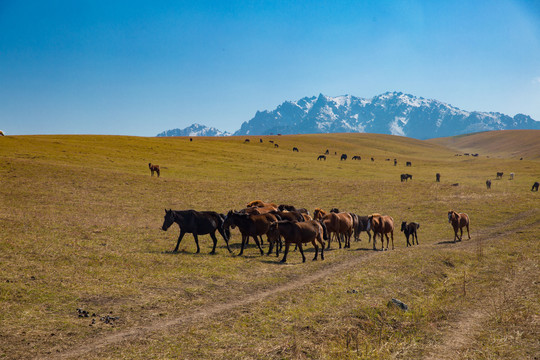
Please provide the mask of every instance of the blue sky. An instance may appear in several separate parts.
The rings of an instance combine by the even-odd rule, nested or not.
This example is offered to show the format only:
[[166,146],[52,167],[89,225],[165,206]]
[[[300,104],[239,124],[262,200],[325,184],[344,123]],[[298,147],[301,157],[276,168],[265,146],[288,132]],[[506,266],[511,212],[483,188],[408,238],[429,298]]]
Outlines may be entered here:
[[186,127],[196,122],[229,131],[236,130],[259,110],[273,109],[282,102],[322,93],[331,96],[348,94],[368,98],[387,91],[398,91],[446,102],[465,110],[494,111],[512,115],[524,113],[540,121],[540,1],[383,1],[117,1],[84,0],[72,1],[34,1],[0,0],[0,128],[9,134],[109,134],[151,136],[168,129]]

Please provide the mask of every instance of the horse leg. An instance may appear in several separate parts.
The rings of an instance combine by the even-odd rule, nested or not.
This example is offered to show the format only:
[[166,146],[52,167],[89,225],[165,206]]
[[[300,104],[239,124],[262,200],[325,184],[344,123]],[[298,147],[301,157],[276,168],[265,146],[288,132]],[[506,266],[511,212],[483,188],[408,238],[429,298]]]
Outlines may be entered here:
[[243,233],[242,235],[241,248],[240,254],[239,252],[239,256],[241,256],[243,254],[244,248],[246,241],[247,235],[246,237]]
[[286,261],[286,259],[288,254],[290,243],[289,241],[285,240],[285,247],[284,256],[282,260],[281,259],[281,263],[285,263]]
[[[385,234],[381,232],[381,250],[384,250],[384,236]],[[386,249],[388,249],[388,235],[386,235],[387,241],[387,245]]]
[[459,241],[461,242],[462,241],[463,233],[463,229],[461,226],[460,230],[460,234]]
[[394,250],[394,243],[393,230],[391,233],[392,246],[392,250]]
[[298,242],[298,247],[302,256],[303,262],[304,264],[306,260],[303,250],[302,243],[300,242]]
[[342,247],[341,242],[341,234],[336,232],[336,236],[339,244],[339,249],[343,248]]
[[173,251],[173,252],[177,252],[179,247],[179,245],[181,241],[185,234],[185,231],[181,230],[176,246],[174,250]]
[[210,235],[213,241],[213,248],[211,252],[209,253],[211,254],[215,254],[215,251],[217,243],[217,239],[215,235],[215,231],[213,232],[211,232]]
[[[407,247],[412,246],[411,244],[410,246],[409,238],[409,234],[407,233],[405,234],[406,238]],[[412,240],[414,245],[414,233],[413,235],[413,239]]]
[[265,254],[264,253],[264,251],[263,251],[259,242],[257,238],[257,236],[253,236],[254,240],[255,240],[256,244],[258,247],[260,251],[261,255]]
[[324,241],[321,236],[320,233],[317,238],[317,239],[321,245],[321,260],[324,260],[324,248],[325,246]]
[[368,243],[370,243],[372,238],[371,231],[367,231],[368,237],[369,235]]
[[313,238],[312,243],[315,249],[315,258],[314,256],[313,261],[317,260],[318,254],[318,247],[316,243],[316,239],[314,239]]
[[[268,253],[267,251],[267,256],[269,256],[273,249],[274,243],[276,241],[270,240],[268,237],[269,246]],[[277,244],[276,247],[277,249]]]
[[374,232],[373,239],[373,250],[376,250],[376,240],[377,234],[378,233]]
[[469,241],[471,239],[469,231],[469,224],[466,225],[468,237]]
[[218,227],[218,230],[221,235],[225,241],[226,243],[227,249],[230,253],[231,251],[231,250],[229,246],[229,241],[228,237],[222,227]]
[[196,254],[197,252],[197,254],[200,253],[200,249],[199,245],[198,238],[197,234],[194,232],[193,234],[197,248]]
[[262,236],[263,235],[259,235],[260,241],[261,246],[264,244]]

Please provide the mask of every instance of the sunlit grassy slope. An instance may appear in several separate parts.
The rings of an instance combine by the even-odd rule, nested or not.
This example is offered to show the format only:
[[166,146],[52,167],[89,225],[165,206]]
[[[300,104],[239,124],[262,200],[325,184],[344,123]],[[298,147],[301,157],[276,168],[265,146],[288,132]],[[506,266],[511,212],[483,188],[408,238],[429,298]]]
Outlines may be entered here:
[[[450,321],[458,321],[463,301],[473,308],[481,305],[482,295],[505,283],[500,281],[508,273],[526,279],[537,276],[538,196],[530,190],[532,183],[539,180],[540,168],[534,139],[539,132],[526,132],[498,139],[498,144],[512,144],[491,150],[489,139],[474,145],[455,139],[424,141],[386,135],[348,134],[213,138],[151,138],[111,136],[0,136],[0,358],[49,358],[71,352],[86,344],[101,344],[108,336],[157,323],[155,332],[72,356],[76,358],[361,358],[417,357],[427,354]],[[239,258],[239,234],[235,229],[231,243],[235,254],[229,254],[218,235],[218,254],[210,257],[211,242],[209,236],[201,236],[201,254],[196,256],[192,235],[186,235],[179,254],[171,254],[179,232],[175,225],[166,232],[160,231],[165,208],[225,211],[243,208],[248,201],[258,199],[309,208],[337,208],[366,215],[375,211],[393,216],[399,228],[401,221],[419,221],[420,246],[407,250],[403,236],[396,228],[394,252],[372,252],[364,233],[351,250],[337,250],[336,243],[323,261],[302,264],[300,254],[291,253],[288,266],[279,266],[275,257],[260,257],[252,246]],[[159,324],[220,304],[234,304],[245,297],[324,271],[331,275],[299,288],[211,318],[202,318],[182,328],[159,328]],[[470,213],[473,241],[482,237],[487,245],[454,247],[446,213],[450,208]],[[512,356],[539,351],[529,334],[503,348]],[[521,332],[538,309],[537,302],[522,301],[515,327]],[[409,303],[413,311],[403,314],[387,308],[388,299],[396,296]],[[477,340],[485,345],[485,352],[499,351],[498,339],[482,332]],[[485,179],[494,179],[496,171],[515,172],[515,180],[495,180],[490,192],[485,189]],[[148,162],[161,165],[161,178],[149,176]],[[482,153],[478,158],[455,156],[457,148]],[[90,318],[78,318],[77,307],[98,315],[93,325]],[[539,293],[536,281],[522,287],[530,297]],[[360,350],[345,340],[350,330],[361,342]],[[120,317],[110,325],[98,319],[106,314]],[[345,272],[331,273],[331,267],[350,263]],[[401,173],[413,174],[412,182],[400,183]],[[351,297],[347,290],[355,288],[362,296]],[[315,160],[328,149],[327,161]],[[437,171],[442,175],[441,183],[434,182]],[[362,156],[360,161],[350,160],[355,155]],[[343,152],[349,160],[339,161]]]

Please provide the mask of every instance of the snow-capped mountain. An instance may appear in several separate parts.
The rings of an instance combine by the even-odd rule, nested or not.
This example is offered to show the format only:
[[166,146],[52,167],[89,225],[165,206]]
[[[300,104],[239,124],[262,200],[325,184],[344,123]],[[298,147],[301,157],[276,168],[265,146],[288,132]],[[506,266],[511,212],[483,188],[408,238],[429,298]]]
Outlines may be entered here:
[[174,129],[165,131],[157,135],[158,137],[173,136],[230,136],[231,134],[225,131],[219,130],[213,127],[209,127],[195,123],[190,126],[183,129]]
[[519,114],[513,117],[499,113],[488,112],[468,112],[436,100],[427,99],[397,92],[388,92],[369,99],[358,98],[350,95],[331,97],[321,94],[317,97],[306,97],[296,101],[286,101],[274,110],[258,112],[250,121],[244,122],[239,130],[233,135],[301,134],[312,133],[361,132],[390,134],[423,139],[438,137],[452,136],[467,133],[492,130],[517,129],[540,129],[540,123],[525,115]]

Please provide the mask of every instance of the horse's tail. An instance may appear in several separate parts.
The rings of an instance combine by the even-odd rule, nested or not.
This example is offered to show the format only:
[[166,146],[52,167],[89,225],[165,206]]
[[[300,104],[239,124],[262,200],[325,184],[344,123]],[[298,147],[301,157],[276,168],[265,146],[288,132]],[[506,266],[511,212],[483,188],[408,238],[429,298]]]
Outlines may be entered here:
[[324,240],[328,240],[328,235],[327,228],[323,221],[320,221],[319,219],[319,224],[320,224],[323,230],[323,238]]

